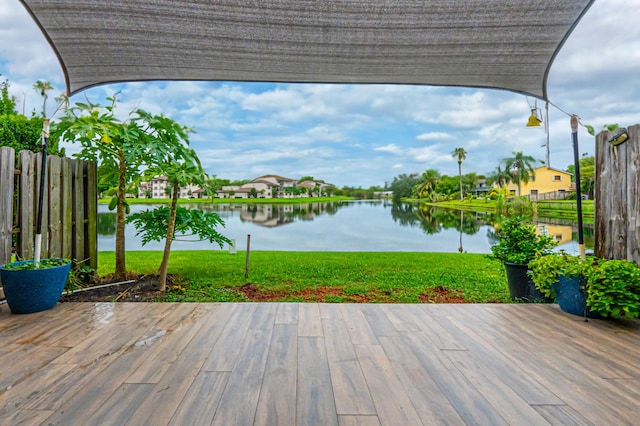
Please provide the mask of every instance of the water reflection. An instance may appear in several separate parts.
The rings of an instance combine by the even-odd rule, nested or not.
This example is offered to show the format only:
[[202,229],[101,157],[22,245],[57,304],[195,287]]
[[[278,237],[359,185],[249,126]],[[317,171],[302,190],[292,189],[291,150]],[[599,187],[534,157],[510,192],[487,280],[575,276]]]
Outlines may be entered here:
[[[248,234],[251,234],[251,248],[257,250],[321,251],[395,251],[488,253],[497,240],[493,225],[501,219],[493,214],[444,209],[431,206],[415,204],[394,204],[388,200],[333,202],[294,204],[189,204],[184,206],[217,213],[226,223],[225,228],[218,229],[222,234],[237,241],[237,249],[242,250]],[[575,224],[565,221],[546,220],[538,224],[540,231],[552,236],[559,242],[560,247],[570,252],[574,252]],[[100,205],[98,217],[99,250],[114,250],[115,213],[107,211],[107,205]],[[126,225],[126,250],[162,250],[164,242],[155,242],[142,246],[131,225]],[[175,241],[172,250],[216,250],[218,246],[203,242],[191,242]],[[585,231],[586,246],[593,247],[593,231],[587,227]],[[131,205],[132,213],[158,207],[155,205]]]
[[[478,233],[482,226],[492,225],[493,219],[493,215],[482,213],[459,211],[439,208],[422,204],[394,204],[391,209],[391,213],[393,220],[403,226],[419,227],[426,235],[435,235],[440,233],[444,230],[452,229],[458,231],[458,252],[464,252],[463,241],[463,235],[474,235]],[[491,227],[487,232],[487,237],[496,239],[495,233]]]

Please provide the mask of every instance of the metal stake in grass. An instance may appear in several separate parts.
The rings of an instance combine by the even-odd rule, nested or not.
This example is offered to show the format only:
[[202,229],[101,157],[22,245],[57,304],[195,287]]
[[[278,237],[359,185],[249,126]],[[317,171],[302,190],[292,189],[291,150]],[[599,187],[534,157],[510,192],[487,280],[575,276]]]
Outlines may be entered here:
[[247,237],[247,246],[246,253],[245,272],[245,279],[248,279],[249,275],[249,270],[250,250],[250,234],[248,234]]

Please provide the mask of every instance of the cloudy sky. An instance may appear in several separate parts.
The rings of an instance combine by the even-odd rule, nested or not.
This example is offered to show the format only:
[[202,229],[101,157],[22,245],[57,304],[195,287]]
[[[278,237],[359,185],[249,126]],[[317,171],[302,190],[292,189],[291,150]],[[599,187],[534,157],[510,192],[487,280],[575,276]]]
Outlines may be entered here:
[[[310,175],[341,187],[383,185],[402,173],[420,172],[434,167],[444,174],[457,175],[457,161],[450,155],[454,148],[463,147],[469,153],[462,172],[489,173],[513,151],[521,151],[543,161],[546,155],[544,128],[525,128],[533,99],[507,91],[389,85],[333,85],[206,82],[157,82],[107,85],[90,89],[72,98],[71,102],[80,101],[86,96],[93,102],[104,103],[104,98],[118,91],[123,111],[138,107],[153,113],[162,113],[195,130],[191,141],[209,174],[231,179],[249,179],[265,174],[277,174],[292,178]],[[563,110],[578,115],[583,123],[599,128],[604,124],[617,123],[625,127],[640,122],[640,0],[597,0],[575,30],[553,63],[548,83],[550,100]],[[48,103],[48,114],[55,108],[53,98],[64,91],[64,78],[56,57],[37,27],[17,0],[0,0],[0,75],[10,80],[10,93],[18,99],[18,108],[30,115],[31,111],[41,109],[42,99],[32,88],[36,80],[48,80],[55,88]],[[569,116],[550,106],[549,118],[551,166],[564,170],[573,160]],[[581,153],[594,154],[594,139],[581,127],[579,133]]]

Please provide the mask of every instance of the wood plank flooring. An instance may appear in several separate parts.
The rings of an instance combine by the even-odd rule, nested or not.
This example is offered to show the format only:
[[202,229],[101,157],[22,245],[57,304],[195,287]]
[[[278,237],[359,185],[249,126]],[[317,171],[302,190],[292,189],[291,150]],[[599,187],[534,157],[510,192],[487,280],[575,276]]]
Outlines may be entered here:
[[28,315],[11,315],[6,305],[0,305],[0,425],[366,425],[637,425],[640,418],[640,321],[588,320],[560,312],[556,305],[478,304],[452,305],[352,305],[275,303],[271,304],[67,303],[45,312]]

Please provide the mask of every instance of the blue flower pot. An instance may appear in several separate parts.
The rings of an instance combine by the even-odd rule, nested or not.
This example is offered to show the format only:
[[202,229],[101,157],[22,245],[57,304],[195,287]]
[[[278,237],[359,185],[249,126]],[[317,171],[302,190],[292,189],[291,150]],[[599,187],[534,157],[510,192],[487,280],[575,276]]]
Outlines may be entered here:
[[[5,264],[0,266],[0,277],[7,302],[12,312],[18,314],[26,314],[38,312],[53,308],[59,300],[65,286],[71,263],[48,268],[29,270],[16,270],[4,269]],[[34,262],[32,260],[11,263],[16,265]]]
[[552,289],[556,295],[556,301],[562,311],[575,315],[584,316],[591,318],[602,318],[599,314],[594,312],[590,312],[586,305],[586,295],[584,291],[585,285],[585,277],[581,275],[568,277],[560,275],[557,283],[552,284]]

